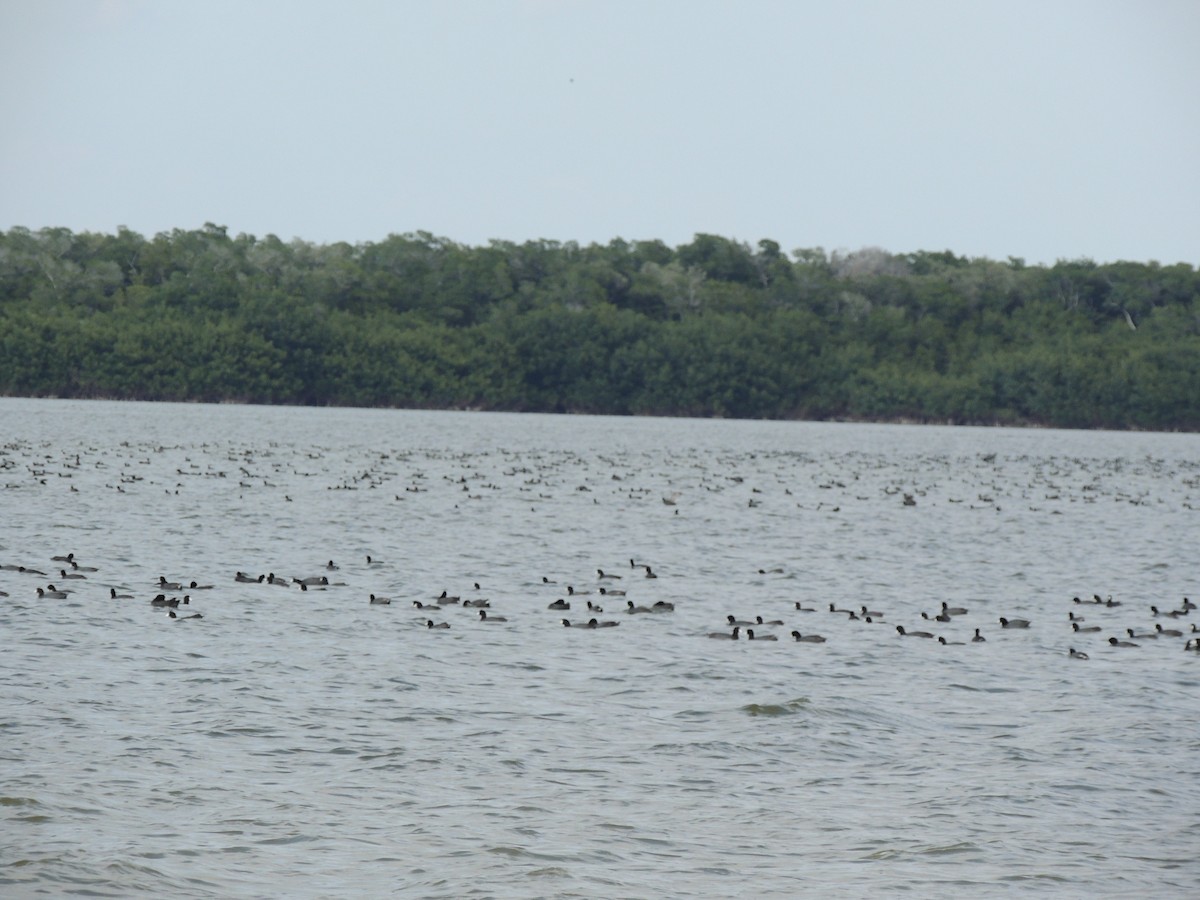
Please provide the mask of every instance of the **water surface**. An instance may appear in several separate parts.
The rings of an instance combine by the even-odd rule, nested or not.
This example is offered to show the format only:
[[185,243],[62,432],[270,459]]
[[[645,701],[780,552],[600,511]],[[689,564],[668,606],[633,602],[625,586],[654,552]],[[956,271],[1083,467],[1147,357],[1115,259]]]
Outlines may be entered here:
[[[0,888],[5,895],[564,897],[891,895],[1195,896],[1200,654],[1184,652],[1185,637],[1141,639],[1137,648],[1111,648],[1108,637],[1192,627],[1198,616],[1159,616],[1196,591],[1200,440],[1190,435],[21,400],[0,400],[0,563],[46,573],[0,569],[2,748]],[[151,602],[160,579],[213,587],[165,591],[203,619],[174,620]],[[754,629],[778,641],[712,640],[730,617],[785,622]],[[494,624],[459,606],[420,610],[442,593],[490,601]],[[674,613],[622,613],[629,603],[674,603]],[[561,627],[593,616],[621,623],[601,630]],[[930,621],[944,602],[970,610],[948,622]],[[277,576],[284,584],[235,582],[235,572]],[[302,592],[291,579],[324,576],[334,583]],[[825,635],[825,644],[793,643],[791,630]],[[1031,619],[1030,629],[1001,629],[998,617]],[[38,599],[48,584],[72,590],[66,599]],[[900,638],[896,624],[948,639]],[[884,613],[869,623],[828,607]],[[1071,611],[1101,632],[1073,632]],[[1095,594],[1123,605],[1074,604]]]

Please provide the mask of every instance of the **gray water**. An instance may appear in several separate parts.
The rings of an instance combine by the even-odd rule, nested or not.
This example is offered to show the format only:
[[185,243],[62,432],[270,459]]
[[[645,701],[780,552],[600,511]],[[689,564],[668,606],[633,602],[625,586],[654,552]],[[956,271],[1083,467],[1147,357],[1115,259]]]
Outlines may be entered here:
[[[1163,627],[1189,631],[1200,616],[1154,616],[1197,596],[1200,439],[1191,435],[18,400],[0,400],[0,563],[44,571],[1,570],[0,892],[5,896],[411,897],[982,896],[1197,896],[1200,657],[1175,636],[1114,649],[1107,638]],[[778,641],[711,640],[730,616],[784,621],[754,629]],[[151,604],[160,578],[213,586],[166,593],[190,598],[175,620]],[[460,606],[421,610],[441,593],[490,600],[493,623]],[[235,581],[235,572],[333,581],[325,589]],[[676,604],[671,613],[625,614],[626,602]],[[970,610],[947,623],[922,619],[945,603]],[[64,581],[64,554],[97,571]],[[828,611],[830,606],[882,612],[882,623]],[[898,635],[895,625],[932,631],[952,643]],[[48,583],[72,589],[67,599],[38,599]],[[792,642],[791,630],[825,635],[824,645]],[[595,615],[620,627],[562,628]],[[1028,630],[1001,629],[998,617],[1031,619]],[[1103,630],[1074,634],[1070,611]],[[1097,594],[1123,605],[1073,604]]]

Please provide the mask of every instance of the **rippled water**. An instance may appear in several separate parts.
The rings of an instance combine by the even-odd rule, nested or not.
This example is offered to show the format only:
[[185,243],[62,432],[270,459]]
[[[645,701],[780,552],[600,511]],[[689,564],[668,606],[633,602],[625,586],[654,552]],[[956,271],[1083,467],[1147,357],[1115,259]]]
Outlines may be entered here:
[[[1153,616],[1197,595],[1200,439],[1184,435],[15,400],[0,400],[0,563],[46,572],[0,571],[1,699],[0,892],[6,895],[570,897],[1054,895],[1195,896],[1197,882],[1200,660],[1179,638],[1142,639],[1138,648],[1110,648],[1107,637],[1163,627],[1189,630],[1200,617]],[[452,628],[429,631],[423,609],[442,592],[491,601],[492,624],[456,605],[431,614]],[[193,591],[179,621],[149,604],[161,579],[214,585]],[[755,629],[779,641],[709,640],[729,616],[785,621]],[[235,571],[335,581],[325,590],[234,582]],[[590,599],[621,627],[580,630]],[[625,602],[674,602],[674,613],[624,614]],[[924,620],[945,602],[970,611],[948,623]],[[959,645],[897,635],[895,625],[932,631]],[[97,571],[64,582],[64,554]],[[827,607],[882,611],[884,622],[866,623]],[[38,599],[36,587],[71,587],[67,599]],[[825,635],[826,644],[793,643],[790,630]],[[999,616],[1033,620],[1027,630],[1001,630]],[[1073,634],[1071,610],[1102,632]],[[576,588],[569,613],[546,607]],[[1122,607],[1073,604],[1098,593]]]

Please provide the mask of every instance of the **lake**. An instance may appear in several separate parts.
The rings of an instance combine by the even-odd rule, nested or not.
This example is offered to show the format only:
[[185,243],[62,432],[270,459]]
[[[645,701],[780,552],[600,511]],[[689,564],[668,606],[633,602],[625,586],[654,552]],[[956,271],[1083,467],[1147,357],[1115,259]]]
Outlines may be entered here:
[[[1103,896],[1195,897],[1200,836],[1200,654],[1186,649],[1198,613],[1170,615],[1199,594],[1200,437],[1172,434],[0,399],[0,621],[3,718],[0,883],[3,896],[327,897],[332,896],[492,897]],[[441,594],[490,604],[481,610],[436,602]],[[580,628],[592,617],[619,627]],[[967,611],[938,621],[943,605]]]

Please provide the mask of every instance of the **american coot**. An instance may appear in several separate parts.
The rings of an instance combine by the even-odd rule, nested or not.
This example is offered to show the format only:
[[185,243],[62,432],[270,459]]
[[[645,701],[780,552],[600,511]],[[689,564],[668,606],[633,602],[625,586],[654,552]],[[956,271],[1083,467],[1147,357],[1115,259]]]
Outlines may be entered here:
[[561,622],[564,627],[573,627],[593,629],[599,628],[616,627],[620,625],[620,622],[610,620],[600,621],[595,618],[591,618],[586,624],[575,626],[567,619],[562,619]]
[[739,640],[740,627],[734,627],[731,633],[719,632],[713,632],[708,634],[708,638],[719,639],[726,639]]
[[794,630],[790,633],[795,642],[814,643],[822,643],[826,642],[826,638],[818,634],[812,634],[804,635],[799,632]]

